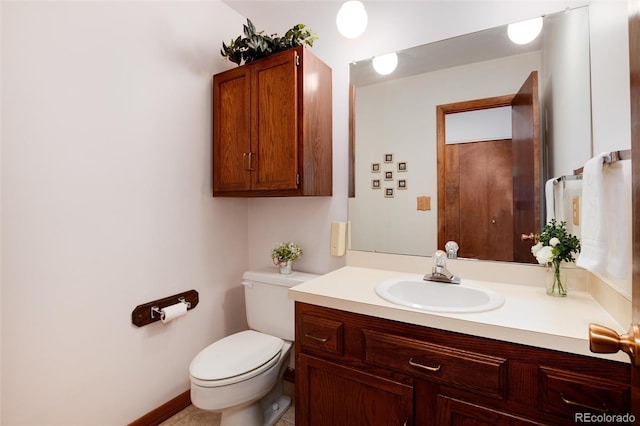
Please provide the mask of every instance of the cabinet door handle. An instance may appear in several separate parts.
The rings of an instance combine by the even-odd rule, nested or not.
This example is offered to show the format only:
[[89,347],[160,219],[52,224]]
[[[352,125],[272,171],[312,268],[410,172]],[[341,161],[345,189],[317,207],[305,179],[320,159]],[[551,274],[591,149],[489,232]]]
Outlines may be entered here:
[[[252,159],[253,153],[251,152],[247,152],[249,153],[243,153],[243,169],[246,171],[253,171],[255,170],[252,165]],[[248,168],[246,159],[248,156]]]
[[330,339],[328,338],[322,338],[314,336],[308,333],[306,335],[305,333],[305,338],[309,338],[318,342],[324,343],[328,341]]
[[422,364],[415,362],[414,362],[413,358],[410,358],[409,363],[411,366],[427,370],[427,371],[436,372],[440,370],[441,366],[441,364],[436,367],[433,367]]
[[602,403],[602,407],[596,407],[585,404],[580,403],[570,400],[565,397],[563,393],[560,393],[560,397],[563,402],[564,403],[569,406],[577,407],[586,409],[592,411],[594,411],[602,413],[607,413],[610,411],[609,410],[605,403]]

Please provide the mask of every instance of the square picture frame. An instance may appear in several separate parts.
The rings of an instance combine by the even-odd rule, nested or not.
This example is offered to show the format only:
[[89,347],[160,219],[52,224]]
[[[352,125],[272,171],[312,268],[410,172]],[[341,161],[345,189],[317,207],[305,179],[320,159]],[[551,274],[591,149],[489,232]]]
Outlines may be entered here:
[[394,179],[393,175],[393,171],[385,171],[384,180],[387,181],[392,181]]
[[374,163],[376,162],[372,163],[371,164],[371,172],[374,173],[379,173],[381,170],[381,164],[379,163]]
[[381,189],[381,183],[380,179],[372,179],[371,182],[371,188],[374,189]]
[[394,188],[391,188],[387,187],[386,189],[385,187],[385,192],[384,194],[385,198],[393,198],[394,196]]
[[400,190],[405,190],[408,188],[407,181],[406,179],[399,179],[397,182],[397,188]]
[[384,163],[392,163],[393,161],[393,157],[394,157],[392,153],[385,153],[384,156]]
[[397,165],[397,171],[400,172],[406,172],[407,170],[407,162],[405,161],[401,162],[398,162]]

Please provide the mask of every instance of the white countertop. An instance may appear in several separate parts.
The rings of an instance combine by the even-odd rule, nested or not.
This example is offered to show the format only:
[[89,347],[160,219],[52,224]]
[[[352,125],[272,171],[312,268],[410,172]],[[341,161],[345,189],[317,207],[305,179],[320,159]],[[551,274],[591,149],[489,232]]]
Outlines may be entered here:
[[505,298],[505,304],[494,310],[476,313],[431,313],[390,303],[378,296],[375,291],[376,284],[388,279],[406,277],[422,279],[423,274],[350,266],[339,269],[298,285],[289,289],[289,298],[296,301],[392,320],[505,341],[629,363],[629,358],[625,353],[607,354],[595,354],[589,351],[588,328],[591,322],[615,329],[619,334],[627,331],[587,293],[582,291],[571,291],[567,297],[560,298],[548,296],[543,287],[498,283],[473,280],[478,284],[503,294]]

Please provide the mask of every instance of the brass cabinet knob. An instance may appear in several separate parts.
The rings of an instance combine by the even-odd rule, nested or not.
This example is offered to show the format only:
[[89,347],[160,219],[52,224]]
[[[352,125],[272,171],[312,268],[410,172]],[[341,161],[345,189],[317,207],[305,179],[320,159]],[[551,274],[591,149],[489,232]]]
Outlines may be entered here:
[[607,327],[592,323],[589,327],[589,336],[590,350],[595,353],[615,353],[621,350],[629,355],[632,363],[636,367],[640,366],[640,357],[637,356],[640,349],[640,324],[632,324],[628,333],[620,335],[614,330]]
[[535,240],[535,234],[533,233],[529,233],[531,234],[521,234],[521,239],[522,241],[529,240]]

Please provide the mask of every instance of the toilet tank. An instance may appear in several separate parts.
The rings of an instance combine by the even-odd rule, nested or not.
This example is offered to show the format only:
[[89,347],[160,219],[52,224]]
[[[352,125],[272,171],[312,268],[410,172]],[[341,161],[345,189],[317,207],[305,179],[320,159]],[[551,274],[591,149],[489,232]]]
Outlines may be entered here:
[[244,286],[247,321],[250,329],[276,336],[289,341],[293,341],[295,325],[294,314],[294,302],[288,298],[288,289],[296,285],[317,277],[319,275],[295,271],[290,274],[280,274],[277,268],[251,271],[244,272],[242,282]]

